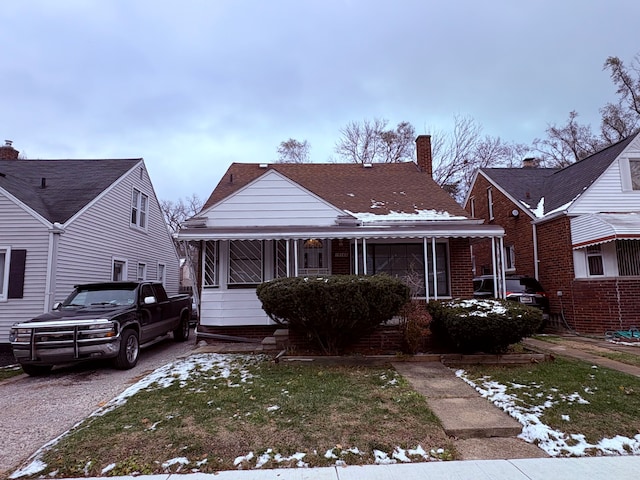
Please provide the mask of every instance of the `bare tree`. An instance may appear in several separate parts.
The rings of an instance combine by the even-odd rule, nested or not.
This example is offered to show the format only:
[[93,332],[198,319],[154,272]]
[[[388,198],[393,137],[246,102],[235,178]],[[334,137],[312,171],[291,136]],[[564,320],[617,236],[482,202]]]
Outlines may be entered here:
[[574,111],[570,111],[567,123],[563,126],[559,127],[555,125],[550,125],[546,130],[547,138],[543,139],[535,139],[533,143],[534,149],[539,153],[544,164],[549,167],[564,167],[598,151],[603,147],[605,142],[600,138],[592,133],[590,126],[577,123],[578,112]]
[[376,118],[372,120],[365,120],[361,122],[351,122],[339,130],[341,137],[335,145],[335,151],[342,160],[348,162],[365,164],[370,163],[392,163],[412,160],[414,151],[415,131],[412,125],[407,122],[400,122],[395,129],[386,129],[388,121]]
[[201,210],[203,203],[196,193],[184,199],[181,198],[176,201],[166,200],[161,200],[159,204],[170,232],[174,234],[178,232],[182,223],[187,219],[195,215]]
[[278,156],[278,163],[309,163],[309,155],[310,147],[309,143],[305,140],[301,142],[292,138],[288,140],[281,142],[277,150]]
[[638,127],[640,120],[640,58],[637,54],[631,63],[631,67],[627,68],[619,58],[612,56],[607,58],[602,69],[608,70],[619,97],[617,103],[609,103],[599,110],[602,116],[601,127],[601,134],[606,143],[614,143],[638,131]]

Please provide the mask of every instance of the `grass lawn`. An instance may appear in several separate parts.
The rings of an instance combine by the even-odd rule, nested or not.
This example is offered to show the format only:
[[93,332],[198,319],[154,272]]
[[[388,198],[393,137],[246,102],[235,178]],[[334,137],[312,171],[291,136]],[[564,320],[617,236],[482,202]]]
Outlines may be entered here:
[[55,444],[43,450],[24,472],[32,476],[77,477],[200,471],[205,472],[243,468],[297,466],[323,466],[339,464],[368,464],[392,461],[420,461],[456,458],[455,449],[421,395],[413,391],[405,380],[390,367],[331,367],[310,365],[275,364],[265,358],[213,354],[194,356],[164,367],[134,386],[74,429]]
[[0,366],[0,381],[22,374],[23,372],[22,368],[18,365],[11,365],[9,366]]
[[520,420],[524,424],[523,437],[536,443],[553,456],[640,453],[640,379],[630,375],[581,362],[558,358],[552,362],[513,367],[496,367],[480,366],[467,368],[461,376],[476,386],[479,391]]

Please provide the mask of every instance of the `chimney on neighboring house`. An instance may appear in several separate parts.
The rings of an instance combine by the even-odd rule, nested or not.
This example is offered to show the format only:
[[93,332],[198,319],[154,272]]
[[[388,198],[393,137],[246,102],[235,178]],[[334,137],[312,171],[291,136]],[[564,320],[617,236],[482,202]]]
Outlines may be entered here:
[[536,158],[532,157],[528,157],[523,159],[522,164],[522,168],[537,168],[538,166],[538,161]]
[[12,147],[12,140],[5,140],[5,145],[0,147],[0,160],[18,160],[19,151],[18,151]]
[[432,160],[431,139],[431,135],[419,135],[416,139],[416,150],[417,164],[420,170],[420,171],[428,173],[431,177],[432,173]]

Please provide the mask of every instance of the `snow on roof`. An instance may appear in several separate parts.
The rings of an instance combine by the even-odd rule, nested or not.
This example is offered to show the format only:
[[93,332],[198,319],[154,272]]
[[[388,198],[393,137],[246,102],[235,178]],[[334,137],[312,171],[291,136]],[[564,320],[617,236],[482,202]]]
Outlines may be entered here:
[[393,222],[410,221],[408,222],[425,221],[462,220],[466,220],[468,217],[452,215],[444,211],[438,211],[430,209],[417,209],[412,213],[391,211],[387,214],[375,214],[367,212],[351,212],[347,210],[346,212],[364,223]]

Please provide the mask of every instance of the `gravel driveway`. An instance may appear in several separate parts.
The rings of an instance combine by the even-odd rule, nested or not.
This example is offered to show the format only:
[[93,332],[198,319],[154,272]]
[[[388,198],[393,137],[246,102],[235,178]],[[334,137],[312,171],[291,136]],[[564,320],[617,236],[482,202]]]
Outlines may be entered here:
[[188,356],[195,347],[193,334],[187,342],[176,342],[168,338],[142,351],[137,366],[130,370],[115,370],[107,363],[87,363],[54,369],[50,375],[45,377],[30,377],[25,375],[8,380],[0,384],[0,479],[18,467],[38,449],[67,430],[141,378],[157,368],[178,358]]

